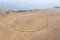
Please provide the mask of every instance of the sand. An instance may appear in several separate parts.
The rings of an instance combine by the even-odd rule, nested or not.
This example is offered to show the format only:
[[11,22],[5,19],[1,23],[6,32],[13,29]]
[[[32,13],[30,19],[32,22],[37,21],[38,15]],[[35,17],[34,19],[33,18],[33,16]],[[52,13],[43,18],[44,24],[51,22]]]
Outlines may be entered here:
[[6,16],[0,16],[0,40],[60,40],[60,13],[59,15],[60,12],[58,12],[50,10],[42,10],[38,11],[34,11],[26,12],[21,12],[13,14]]

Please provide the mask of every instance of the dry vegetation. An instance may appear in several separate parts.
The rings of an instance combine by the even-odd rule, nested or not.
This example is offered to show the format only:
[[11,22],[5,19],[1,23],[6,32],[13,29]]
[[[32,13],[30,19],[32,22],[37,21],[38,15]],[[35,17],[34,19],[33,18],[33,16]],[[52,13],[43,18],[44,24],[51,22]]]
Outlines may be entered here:
[[[59,12],[60,9],[58,8],[53,9],[55,8],[51,9],[44,10],[40,10],[36,11],[38,10],[31,11],[31,10],[27,12],[27,11],[22,12],[20,11],[14,12],[16,11],[7,11],[3,10],[3,11],[4,12],[0,11],[0,15],[3,15],[1,16],[0,17],[0,40],[60,40],[60,10]],[[8,15],[9,13],[11,15]],[[4,16],[5,14],[6,16]],[[7,14],[7,15],[6,15],[6,14]]]

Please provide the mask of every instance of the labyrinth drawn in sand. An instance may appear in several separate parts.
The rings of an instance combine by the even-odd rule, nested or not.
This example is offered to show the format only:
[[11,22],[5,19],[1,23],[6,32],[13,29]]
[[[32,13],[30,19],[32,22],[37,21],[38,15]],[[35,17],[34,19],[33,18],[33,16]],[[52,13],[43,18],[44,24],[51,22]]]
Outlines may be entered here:
[[40,14],[36,15],[32,14],[33,15],[26,14],[28,15],[24,15],[18,18],[13,22],[11,26],[13,26],[11,27],[18,31],[25,32],[32,32],[41,30],[47,27],[47,23],[46,18],[45,19],[43,14],[39,15]]

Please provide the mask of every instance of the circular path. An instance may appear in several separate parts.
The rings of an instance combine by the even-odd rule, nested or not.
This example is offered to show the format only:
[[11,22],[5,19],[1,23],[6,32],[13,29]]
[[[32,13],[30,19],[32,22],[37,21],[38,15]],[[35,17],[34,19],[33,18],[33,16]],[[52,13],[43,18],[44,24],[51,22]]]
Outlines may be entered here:
[[11,26],[13,26],[11,27],[18,31],[25,32],[32,32],[41,30],[47,27],[46,24],[47,26],[47,21],[45,17],[42,15],[32,15],[34,14],[31,15],[27,14],[29,15],[25,15],[21,16],[14,21]]

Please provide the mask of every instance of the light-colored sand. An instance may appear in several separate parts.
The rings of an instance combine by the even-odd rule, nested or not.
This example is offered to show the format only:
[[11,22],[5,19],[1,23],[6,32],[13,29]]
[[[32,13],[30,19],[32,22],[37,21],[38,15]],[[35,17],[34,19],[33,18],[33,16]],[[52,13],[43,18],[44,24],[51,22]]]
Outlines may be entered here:
[[38,11],[28,12],[24,12],[12,14],[4,17],[1,16],[0,19],[0,40],[60,40],[60,13],[59,15],[60,12],[51,11],[47,10],[48,11]]

